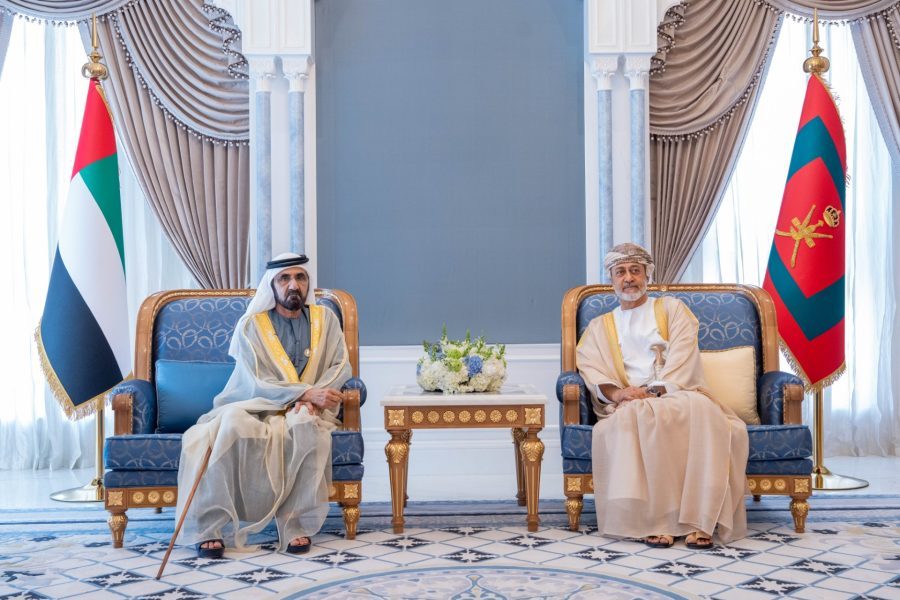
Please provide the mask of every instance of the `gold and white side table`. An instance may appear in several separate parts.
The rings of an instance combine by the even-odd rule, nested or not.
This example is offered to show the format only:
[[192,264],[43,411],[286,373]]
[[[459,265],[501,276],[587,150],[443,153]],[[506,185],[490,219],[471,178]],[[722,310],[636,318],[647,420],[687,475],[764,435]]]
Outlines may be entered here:
[[535,532],[539,526],[538,505],[541,465],[545,446],[537,436],[545,424],[546,396],[537,392],[532,385],[505,384],[499,393],[444,394],[437,392],[426,392],[416,385],[395,387],[382,401],[385,427],[391,437],[385,448],[389,469],[392,504],[392,522],[394,533],[402,533],[404,528],[403,510],[406,502],[408,465],[412,429],[460,429],[509,428],[512,434],[515,456],[518,503],[527,507],[527,526],[529,531]]

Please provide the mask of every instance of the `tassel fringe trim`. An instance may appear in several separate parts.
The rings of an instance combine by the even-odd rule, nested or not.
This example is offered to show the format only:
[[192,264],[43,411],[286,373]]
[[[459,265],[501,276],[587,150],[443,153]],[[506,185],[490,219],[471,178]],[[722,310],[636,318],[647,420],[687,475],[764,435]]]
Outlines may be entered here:
[[846,371],[846,362],[842,361],[839,367],[830,374],[816,382],[812,382],[793,353],[779,334],[779,346],[791,368],[794,372],[803,382],[805,392],[812,393],[819,391],[834,384]]
[[[69,420],[78,420],[94,414],[104,407],[110,392],[113,387],[76,406],[71,399],[58,377],[46,353],[43,343],[39,323],[34,332],[34,337],[40,360],[41,369],[52,392],[59,405]],[[133,373],[129,373],[122,381],[133,379]]]

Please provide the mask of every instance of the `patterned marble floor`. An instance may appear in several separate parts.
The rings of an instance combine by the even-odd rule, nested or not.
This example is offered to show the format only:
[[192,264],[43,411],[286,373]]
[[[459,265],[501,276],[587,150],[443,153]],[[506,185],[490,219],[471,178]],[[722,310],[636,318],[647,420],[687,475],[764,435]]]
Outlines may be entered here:
[[[680,542],[670,549],[651,549],[637,542],[604,539],[587,527],[578,532],[568,532],[562,512],[544,511],[541,529],[529,535],[516,506],[502,503],[500,511],[483,504],[436,506],[434,510],[412,504],[405,534],[392,534],[385,506],[364,507],[362,527],[356,540],[343,539],[338,517],[330,517],[324,531],[315,537],[312,553],[301,558],[272,552],[273,530],[263,531],[261,548],[247,553],[228,552],[222,560],[199,560],[191,549],[176,547],[162,581],[153,580],[172,529],[172,514],[134,513],[123,549],[111,549],[103,511],[91,509],[36,513],[0,511],[0,598],[275,598],[332,581],[411,568],[475,566],[535,566],[562,571],[597,573],[654,584],[688,596],[749,600],[783,597],[818,599],[867,599],[900,600],[900,498],[876,497],[865,500],[833,498],[812,511],[806,535],[797,535],[790,528],[783,498],[750,507],[751,531],[747,538],[705,552],[689,550]],[[536,589],[503,597],[537,598]],[[842,509],[841,504],[853,504],[853,510]],[[383,597],[421,597],[406,594]],[[587,510],[586,523],[594,522]]]

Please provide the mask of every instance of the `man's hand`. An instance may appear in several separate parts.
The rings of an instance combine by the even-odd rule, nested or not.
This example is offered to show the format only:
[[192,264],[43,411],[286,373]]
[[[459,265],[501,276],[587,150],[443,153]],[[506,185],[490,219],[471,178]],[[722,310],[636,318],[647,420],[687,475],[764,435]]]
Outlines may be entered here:
[[629,401],[647,398],[651,397],[646,388],[642,387],[629,386],[621,389],[615,390],[609,398],[616,404],[621,404]]
[[321,409],[335,410],[340,404],[342,399],[342,394],[336,390],[328,388],[309,388],[300,398],[298,404],[303,403],[307,403],[315,406]]
[[293,412],[299,413],[302,407],[306,407],[308,412],[312,416],[317,416],[321,410],[318,407],[307,401],[299,400],[293,406]]

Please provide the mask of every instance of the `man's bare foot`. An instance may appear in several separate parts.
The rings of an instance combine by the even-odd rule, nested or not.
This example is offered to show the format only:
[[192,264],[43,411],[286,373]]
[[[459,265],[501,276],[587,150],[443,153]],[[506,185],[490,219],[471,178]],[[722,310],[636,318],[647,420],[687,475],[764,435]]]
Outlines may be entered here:
[[670,535],[662,534],[664,535],[650,536],[641,540],[649,546],[655,548],[666,548],[671,547],[674,543],[674,537]]
[[224,548],[223,542],[220,540],[210,540],[202,543],[199,547],[206,549],[215,549]]

